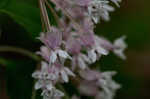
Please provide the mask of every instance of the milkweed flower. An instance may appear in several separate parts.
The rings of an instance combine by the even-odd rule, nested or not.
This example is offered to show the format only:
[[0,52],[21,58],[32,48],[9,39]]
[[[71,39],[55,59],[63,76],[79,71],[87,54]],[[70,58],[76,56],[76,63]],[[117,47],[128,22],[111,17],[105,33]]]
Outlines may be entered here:
[[[31,76],[36,79],[35,88],[37,90],[42,89],[42,95],[44,99],[61,99],[66,94],[56,86],[59,84],[69,83],[69,80],[78,79],[79,81],[76,86],[79,91],[81,95],[90,96],[95,97],[92,99],[113,99],[115,93],[121,86],[111,78],[117,73],[114,71],[106,71],[102,72],[97,70],[93,67],[91,70],[92,64],[99,60],[100,60],[101,56],[107,56],[109,53],[111,51],[122,59],[127,59],[123,51],[128,47],[124,40],[127,37],[123,36],[118,38],[112,43],[104,37],[96,35],[94,32],[95,25],[101,20],[109,21],[109,12],[112,12],[116,9],[110,5],[110,2],[115,4],[118,8],[121,0],[38,0],[42,2],[41,11],[43,15],[44,21],[46,27],[46,31],[42,32],[38,38],[43,44],[37,54],[41,56],[42,58],[41,66],[40,70],[36,70]],[[49,1],[54,4],[55,8],[54,10],[52,6],[53,13],[57,16],[58,26],[49,25],[49,21],[47,12],[46,5]],[[80,99],[80,96],[73,95],[71,99]],[[59,17],[57,15],[57,11],[61,12]],[[68,78],[72,77],[72,79]]]
[[119,38],[114,41],[114,47],[115,47],[113,51],[116,55],[123,59],[126,59],[126,56],[124,55],[124,51],[127,47],[127,45],[124,41],[126,38],[126,36],[123,36]]
[[109,12],[115,11],[114,10],[114,8],[108,4],[110,2],[106,0],[93,0],[90,2],[90,6],[88,7],[89,15],[90,17],[91,15],[91,17],[95,23],[98,23],[100,19],[102,19],[106,21],[109,21],[110,20],[109,16]]
[[114,97],[116,90],[120,88],[121,86],[113,80],[112,79],[112,75],[113,77],[116,73],[117,72],[109,71],[103,72],[99,72],[95,70],[85,70],[87,71],[82,72],[84,71],[80,72],[80,74],[84,80],[82,80],[78,88],[79,88],[79,91],[83,94],[87,96],[92,96],[96,98],[94,99],[112,99]]

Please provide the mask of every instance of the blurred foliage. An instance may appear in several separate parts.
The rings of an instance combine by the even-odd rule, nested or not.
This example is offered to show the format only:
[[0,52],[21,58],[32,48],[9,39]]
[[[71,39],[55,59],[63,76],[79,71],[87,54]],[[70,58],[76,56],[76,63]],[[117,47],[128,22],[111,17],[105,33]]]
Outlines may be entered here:
[[[100,67],[103,71],[106,70],[117,70],[118,74],[115,78],[115,80],[122,84],[122,89],[117,93],[116,99],[149,99],[150,97],[148,92],[150,91],[149,85],[150,81],[150,73],[144,74],[138,73],[140,72],[144,73],[144,68],[150,69],[148,66],[150,66],[149,59],[150,57],[148,53],[150,53],[150,16],[149,9],[150,9],[149,5],[150,1],[146,0],[123,0],[122,4],[120,9],[116,9],[116,12],[112,13],[110,22],[101,22],[101,24],[98,24],[95,32],[99,35],[106,37],[112,41],[117,38],[123,35],[127,36],[128,49],[126,52],[128,59],[125,61],[118,59],[115,55],[111,54],[108,56],[103,58],[98,62],[95,65]],[[36,37],[38,37],[40,32],[42,31],[41,28],[40,14],[37,0],[0,0],[0,46],[7,45],[12,46],[16,46],[30,51],[34,53],[35,51],[39,50],[41,43],[36,41]],[[35,61],[22,55],[15,53],[11,53],[5,52],[7,53],[0,53],[0,66],[5,66],[6,70],[5,69],[5,74],[7,85],[7,92],[10,99],[31,99],[33,80],[31,77],[32,72],[34,71],[37,64]],[[67,91],[70,91],[70,94],[72,94],[72,85],[64,85]],[[55,24],[53,17],[49,11],[50,16],[52,24]],[[141,66],[142,68],[138,67],[138,64],[142,64]],[[0,87],[0,93],[1,91],[1,85]],[[142,58],[141,54],[144,55]],[[148,63],[144,64],[141,62]],[[2,96],[1,98],[5,99]]]
[[31,77],[32,72],[36,65],[32,60],[26,59],[20,59],[22,60],[16,59],[18,60],[11,59],[0,59],[1,61],[4,60],[2,61],[6,64],[4,65],[7,66],[6,71],[6,77],[5,75],[7,83],[7,85],[6,83],[8,89],[7,92],[8,92],[8,96],[12,99],[29,99],[31,98],[32,90],[32,85],[33,85],[32,83],[33,81]]
[[24,2],[21,0],[1,0],[0,3],[0,4],[4,5],[0,7],[0,12],[3,13],[7,14],[8,15],[12,18],[13,18],[13,20],[22,26],[30,33],[31,37],[35,37],[34,38],[38,36],[39,32],[41,31],[40,18],[39,8],[35,6],[28,3]]

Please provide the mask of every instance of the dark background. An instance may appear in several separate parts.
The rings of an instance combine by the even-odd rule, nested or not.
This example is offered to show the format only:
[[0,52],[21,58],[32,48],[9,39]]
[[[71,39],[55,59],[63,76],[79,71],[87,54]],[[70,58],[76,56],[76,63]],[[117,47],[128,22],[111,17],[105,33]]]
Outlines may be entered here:
[[[117,93],[116,99],[150,99],[150,4],[150,0],[124,0],[121,4],[121,8],[116,8],[115,12],[111,13],[111,21],[107,22],[101,22],[101,24],[98,24],[95,31],[97,34],[105,37],[112,41],[121,36],[126,34],[127,38],[126,40],[128,47],[126,51],[127,59],[126,61],[123,61],[117,57],[113,53],[108,56],[104,57],[98,62],[94,65],[100,66],[103,71],[108,70],[114,70],[118,71],[118,75],[113,78],[123,86]],[[41,44],[36,38],[41,31],[40,19],[39,14],[39,10],[37,6],[37,0],[0,0],[0,47],[5,45],[17,47],[25,49],[30,51],[34,53],[38,50]],[[32,88],[33,80],[31,77],[31,75],[38,63],[33,59],[22,54],[9,52],[0,52],[0,99],[30,99],[32,92]],[[50,16],[52,20],[54,16]]]

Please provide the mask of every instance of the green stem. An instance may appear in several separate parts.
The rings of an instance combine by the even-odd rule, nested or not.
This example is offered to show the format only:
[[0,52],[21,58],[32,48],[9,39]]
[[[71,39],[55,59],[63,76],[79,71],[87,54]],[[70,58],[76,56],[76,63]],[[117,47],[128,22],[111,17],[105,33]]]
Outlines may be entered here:
[[29,51],[22,48],[15,47],[11,46],[0,46],[0,52],[13,52],[17,53],[22,54],[25,56],[27,56],[36,61],[40,61],[41,60],[40,57],[39,57],[35,54],[34,53]]
[[[31,99],[36,99],[36,89],[35,91],[34,86],[33,84],[32,91],[32,95]],[[35,84],[35,79],[34,82]]]
[[47,0],[45,1],[47,6],[50,10],[54,16],[54,17],[56,21],[59,26],[59,27],[63,27],[62,23],[59,21],[59,17],[55,11],[52,7]]
[[45,5],[45,0],[39,0],[39,4],[41,12],[45,25],[47,29],[47,31],[48,31],[52,30],[50,28],[50,26],[51,28],[50,23],[47,11]]

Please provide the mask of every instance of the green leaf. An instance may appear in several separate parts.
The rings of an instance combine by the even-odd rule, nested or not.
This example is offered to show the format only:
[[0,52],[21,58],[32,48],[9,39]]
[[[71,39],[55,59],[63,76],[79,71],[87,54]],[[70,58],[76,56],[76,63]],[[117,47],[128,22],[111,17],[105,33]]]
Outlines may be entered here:
[[0,63],[3,63],[6,68],[6,82],[8,95],[10,98],[11,99],[31,99],[33,83],[33,79],[32,79],[31,75],[34,69],[35,69],[36,63],[31,60],[23,59],[11,59],[1,58],[0,56]]
[[[24,2],[20,0],[8,0],[9,1],[8,3],[6,2],[7,0],[2,0],[4,2],[0,2],[0,13],[4,13],[8,15],[12,18],[19,24],[24,27],[27,31],[28,32],[29,32],[34,39],[38,36],[40,31],[41,31],[40,14],[39,10],[36,6],[32,5],[29,3]],[[4,6],[1,6],[2,5]]]
[[9,0],[0,0],[0,9],[7,5],[7,4]]

